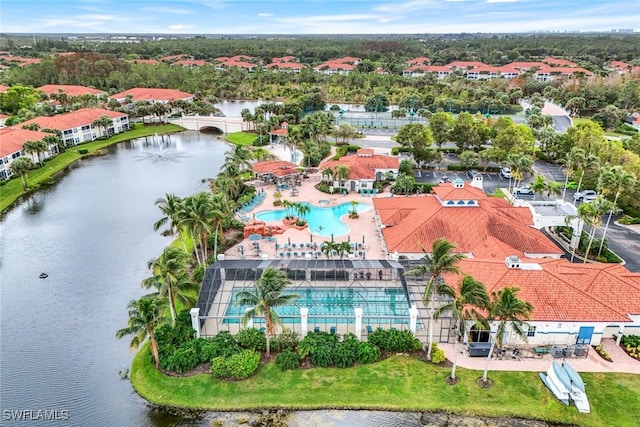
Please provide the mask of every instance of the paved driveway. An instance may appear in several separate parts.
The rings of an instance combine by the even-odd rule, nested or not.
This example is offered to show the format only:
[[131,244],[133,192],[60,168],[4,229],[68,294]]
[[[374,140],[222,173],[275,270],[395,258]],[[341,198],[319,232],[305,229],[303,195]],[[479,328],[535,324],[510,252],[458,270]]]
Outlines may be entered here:
[[[621,257],[626,261],[626,268],[633,272],[640,272],[640,234],[637,233],[625,227],[617,225],[613,222],[618,218],[614,215],[607,231],[606,238],[609,242],[609,248]],[[604,216],[602,226],[597,229],[596,234],[596,238],[601,238],[604,230],[604,226],[608,217]]]

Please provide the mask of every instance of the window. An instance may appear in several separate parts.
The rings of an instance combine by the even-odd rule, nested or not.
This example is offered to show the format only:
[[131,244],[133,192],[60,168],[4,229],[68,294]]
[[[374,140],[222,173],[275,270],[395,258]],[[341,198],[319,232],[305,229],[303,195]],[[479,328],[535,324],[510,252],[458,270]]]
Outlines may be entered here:
[[91,126],[89,125],[84,125],[86,126],[82,126],[82,131],[84,131],[85,132],[90,130]]
[[73,131],[69,129],[70,130],[66,130],[62,133],[66,136],[72,135]]
[[536,326],[529,326],[527,332],[527,337],[535,337],[536,330]]

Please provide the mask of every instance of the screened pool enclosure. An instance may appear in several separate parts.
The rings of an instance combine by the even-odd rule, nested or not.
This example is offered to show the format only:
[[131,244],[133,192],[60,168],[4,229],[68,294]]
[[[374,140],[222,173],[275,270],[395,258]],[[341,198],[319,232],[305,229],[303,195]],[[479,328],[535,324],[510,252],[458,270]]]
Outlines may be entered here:
[[[253,290],[255,282],[268,267],[285,271],[291,283],[284,292],[297,295],[295,303],[275,309],[286,328],[303,334],[307,331],[319,330],[342,334],[350,332],[360,336],[379,328],[410,329],[412,312],[418,329],[423,327],[417,318],[417,310],[410,310],[416,303],[416,295],[409,292],[402,265],[396,261],[382,260],[326,259],[292,259],[288,260],[225,260],[216,262],[206,270],[197,304],[201,336],[212,336],[222,331],[228,331],[235,335],[241,328],[241,319],[248,307],[236,305],[236,294],[243,290]],[[264,327],[264,319],[255,317],[249,325],[258,328]]]

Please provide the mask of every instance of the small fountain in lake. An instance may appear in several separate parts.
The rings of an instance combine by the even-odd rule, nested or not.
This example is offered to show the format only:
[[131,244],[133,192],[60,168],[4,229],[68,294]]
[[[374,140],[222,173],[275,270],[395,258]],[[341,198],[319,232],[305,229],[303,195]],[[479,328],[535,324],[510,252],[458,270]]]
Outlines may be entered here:
[[170,161],[178,164],[179,159],[190,157],[185,153],[181,151],[176,151],[175,147],[175,143],[171,141],[171,135],[158,135],[157,133],[152,137],[146,137],[141,142],[141,148],[151,148],[151,150],[141,150],[139,155],[134,156],[137,160],[137,161],[150,160],[154,163],[161,161]]

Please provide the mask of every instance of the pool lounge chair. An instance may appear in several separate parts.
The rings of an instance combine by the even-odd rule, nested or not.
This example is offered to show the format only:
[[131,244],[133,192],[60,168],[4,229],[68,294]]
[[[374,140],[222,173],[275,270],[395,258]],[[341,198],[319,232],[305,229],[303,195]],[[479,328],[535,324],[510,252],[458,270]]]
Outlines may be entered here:
[[314,328],[314,332],[320,332],[320,328],[319,326],[315,326]]
[[371,325],[367,325],[366,328],[367,334],[369,334],[373,333],[373,329]]
[[337,330],[338,329],[334,326],[333,325],[330,329],[330,333],[331,335],[335,335]]

